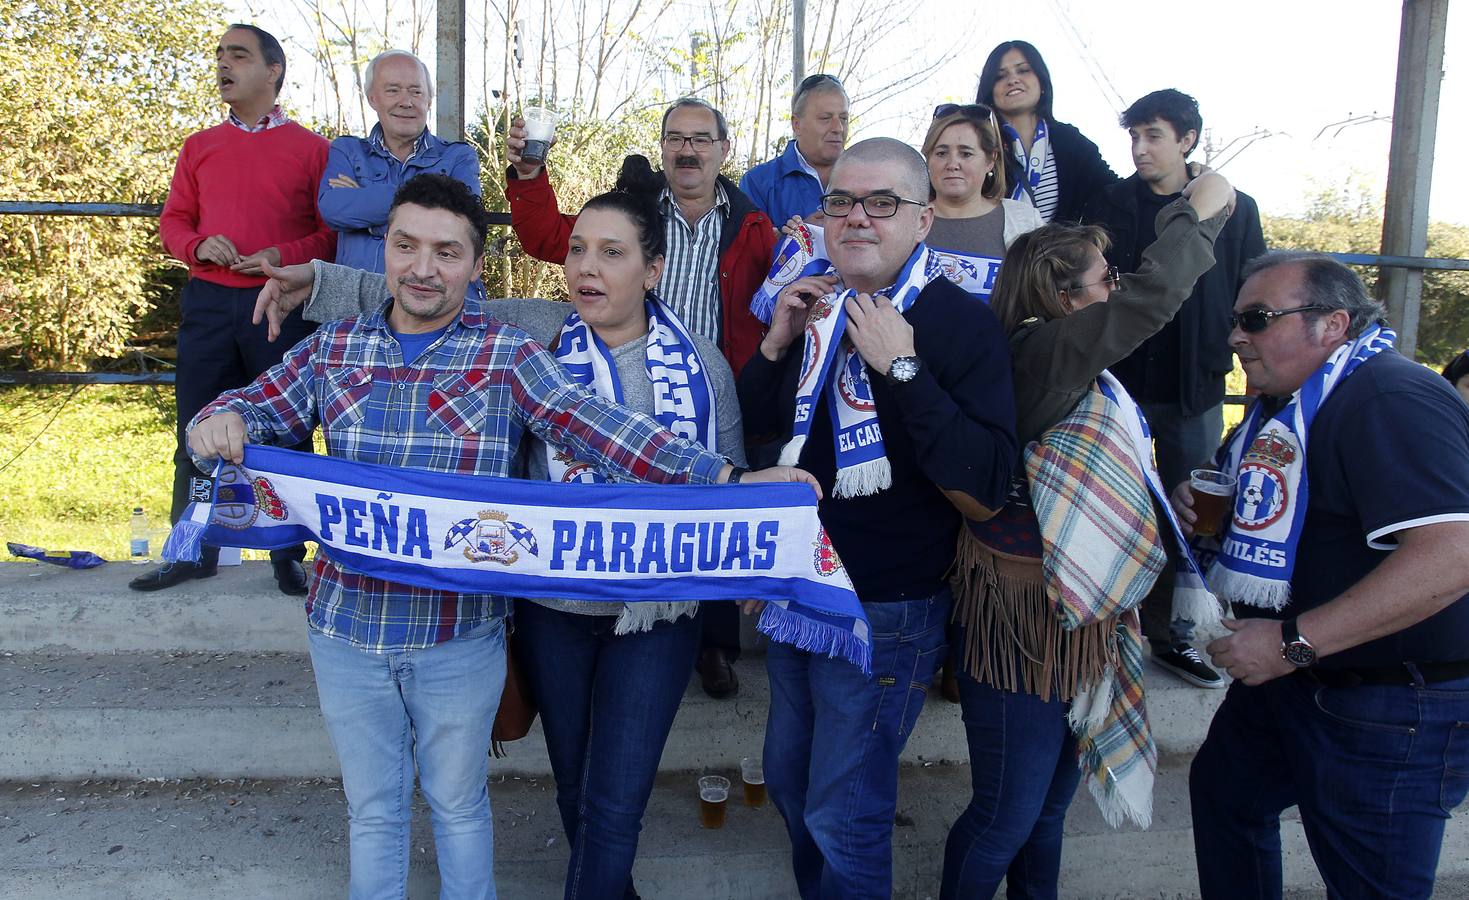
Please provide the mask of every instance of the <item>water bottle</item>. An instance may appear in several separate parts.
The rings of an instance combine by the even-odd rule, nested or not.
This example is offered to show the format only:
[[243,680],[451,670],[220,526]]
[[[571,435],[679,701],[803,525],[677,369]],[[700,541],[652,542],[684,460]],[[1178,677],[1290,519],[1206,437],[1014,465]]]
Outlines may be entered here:
[[149,545],[149,524],[142,507],[135,507],[130,517],[130,557],[132,562],[138,564],[148,563],[150,554]]

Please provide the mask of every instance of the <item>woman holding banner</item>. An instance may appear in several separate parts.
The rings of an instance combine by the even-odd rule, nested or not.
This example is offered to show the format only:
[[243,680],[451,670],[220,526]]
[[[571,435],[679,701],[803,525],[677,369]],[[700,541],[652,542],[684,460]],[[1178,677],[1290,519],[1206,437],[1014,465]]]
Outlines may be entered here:
[[[954,602],[960,649],[960,695],[970,754],[974,796],[952,828],[946,846],[941,898],[990,897],[1007,874],[1011,896],[1056,897],[1065,813],[1083,775],[1109,822],[1149,822],[1156,755],[1142,705],[1140,632],[1134,606],[1155,583],[1166,588],[1165,553],[1176,566],[1175,601],[1205,609],[1214,602],[1185,551],[1155,473],[1145,422],[1124,389],[1106,370],[1166,324],[1188,296],[1196,278],[1213,264],[1212,246],[1233,205],[1233,189],[1220,175],[1209,173],[1195,179],[1157,218],[1158,240],[1146,250],[1140,272],[1119,277],[1102,256],[1107,236],[1095,227],[1048,225],[1017,238],[1005,257],[991,305],[1011,339],[1019,445],[1026,448],[1027,477],[1017,478],[1008,503],[996,517],[961,532]],[[1115,545],[1080,521],[1116,496],[1133,500],[1112,506],[1133,517],[1112,530],[1125,538]]]

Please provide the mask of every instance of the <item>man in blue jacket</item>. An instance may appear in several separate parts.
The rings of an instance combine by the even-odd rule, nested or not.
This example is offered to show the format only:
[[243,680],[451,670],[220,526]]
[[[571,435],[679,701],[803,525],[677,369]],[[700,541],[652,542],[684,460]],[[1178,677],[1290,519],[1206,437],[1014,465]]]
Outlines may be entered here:
[[793,135],[780,156],[750,169],[741,181],[740,187],[778,228],[794,215],[809,217],[817,211],[832,165],[845,146],[848,134],[849,101],[841,82],[832,75],[819,74],[803,79],[793,95],[791,123]]
[[384,272],[384,238],[391,201],[397,189],[412,177],[425,172],[443,173],[464,183],[478,197],[481,193],[478,156],[468,143],[443,141],[428,130],[427,119],[433,96],[431,79],[422,61],[407,51],[387,50],[369,62],[365,75],[367,100],[379,119],[367,137],[343,136],[333,141],[317,195],[321,218],[338,233],[336,263],[376,273]]

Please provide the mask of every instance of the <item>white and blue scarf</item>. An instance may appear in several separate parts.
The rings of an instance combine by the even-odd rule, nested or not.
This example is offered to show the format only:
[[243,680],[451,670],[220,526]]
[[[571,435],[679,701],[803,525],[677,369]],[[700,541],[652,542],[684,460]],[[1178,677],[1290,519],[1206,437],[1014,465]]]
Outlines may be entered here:
[[973,254],[931,246],[933,252],[943,275],[965,291],[985,303],[989,303],[998,271],[1002,263],[1001,259],[979,254]]
[[1121,383],[1108,370],[1102,370],[1097,380],[1101,393],[1119,406],[1141,469],[1145,475],[1148,487],[1158,505],[1164,512],[1178,551],[1175,561],[1175,576],[1173,592],[1173,617],[1189,620],[1196,625],[1210,625],[1218,622],[1221,616],[1220,604],[1205,582],[1202,568],[1192,553],[1188,540],[1184,536],[1154,462],[1151,431],[1142,411]]
[[753,315],[768,326],[771,320],[776,300],[781,290],[799,278],[815,275],[833,274],[834,270],[827,256],[823,229],[819,226],[803,223],[794,234],[785,236],[777,247],[768,276],[751,299],[750,308]]
[[351,571],[397,583],[447,591],[594,601],[660,602],[670,595],[704,601],[770,597],[757,628],[774,639],[846,660],[871,673],[870,628],[853,588],[819,521],[815,496],[804,484],[661,486],[638,484],[561,484],[390,467],[248,444],[242,466],[221,462],[214,472],[210,501],[191,503],[162,550],[164,561],[198,560],[201,544],[274,550],[313,539],[333,562]]
[[[847,323],[846,300],[857,295],[853,289],[826,295],[811,305],[805,330],[803,355],[797,388],[792,439],[781,449],[779,463],[796,466],[810,431],[815,409],[825,388],[832,425],[837,470],[833,494],[836,498],[871,495],[891,486],[891,466],[887,459],[867,369],[856,349],[843,339]],[[922,242],[916,246],[891,288],[883,292],[900,315],[908,311],[926,285],[943,275],[932,252]]]
[[[648,324],[646,339],[646,370],[653,389],[655,419],[667,430],[717,453],[716,401],[713,388],[690,333],[676,315],[652,293],[644,301]],[[608,347],[575,311],[566,317],[553,355],[574,381],[589,388],[597,395],[623,405],[624,399],[616,364]],[[550,444],[545,446],[551,481],[606,482],[606,478],[592,467],[577,462]]]
[[1209,572],[1209,581],[1223,600],[1264,609],[1281,610],[1290,602],[1290,582],[1309,498],[1306,458],[1307,440],[1311,424],[1330,393],[1360,365],[1393,346],[1396,334],[1384,325],[1372,325],[1354,340],[1337,348],[1280,410],[1267,419],[1260,401],[1256,401],[1217,458],[1220,470],[1238,476],[1233,515],[1218,540],[1199,541],[1200,557],[1214,556]]
[[1012,154],[1023,170],[1012,190],[1010,200],[1027,200],[1032,206],[1036,205],[1034,195],[1040,184],[1048,151],[1048,126],[1046,120],[1038,118],[1034,138],[1030,152],[1026,153],[1023,142],[1017,130],[1008,123],[1001,124],[1002,135],[1009,141]]

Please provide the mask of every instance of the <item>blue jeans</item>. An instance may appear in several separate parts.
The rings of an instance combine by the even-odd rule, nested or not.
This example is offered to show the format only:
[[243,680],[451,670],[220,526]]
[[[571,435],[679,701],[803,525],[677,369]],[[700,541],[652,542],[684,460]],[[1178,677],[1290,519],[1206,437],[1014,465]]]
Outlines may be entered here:
[[497,617],[452,640],[425,649],[383,653],[370,652],[312,630],[309,645],[323,717],[341,765],[349,818],[351,900],[406,897],[411,808],[416,760],[420,788],[430,806],[443,899],[481,900],[494,898],[492,820],[486,785],[491,732],[505,677],[504,619]]
[[1012,692],[978,682],[961,671],[958,675],[963,720],[968,739],[973,797],[952,827],[945,848],[941,898],[954,900],[992,897],[1006,874],[1008,898],[1053,898],[1057,895],[1064,821],[1082,775],[1076,759],[1076,740],[1065,718],[1070,705],[1053,698],[1047,701],[1026,692]]
[[767,652],[771,697],[764,749],[764,768],[769,796],[784,819],[792,845],[793,867],[801,898],[889,898],[892,890],[892,831],[896,805],[899,757],[922,709],[932,678],[946,651],[945,630],[952,602],[948,589],[924,600],[862,604],[872,629],[872,678],[848,662],[773,642]]
[[642,822],[664,747],[699,651],[702,621],[697,616],[656,623],[649,631],[614,635],[616,617],[584,615],[554,610],[521,600],[516,607],[517,651],[538,705],[557,790],[557,804],[571,851],[565,886],[566,898],[635,898],[631,877]]
[[1310,849],[1331,898],[1430,897],[1446,821],[1469,789],[1469,677],[1423,686],[1324,687],[1307,673],[1295,673],[1254,688],[1232,683],[1190,771],[1190,798],[1201,891],[1203,898],[1281,897],[1282,883],[1279,813],[1292,805],[1298,806]]

